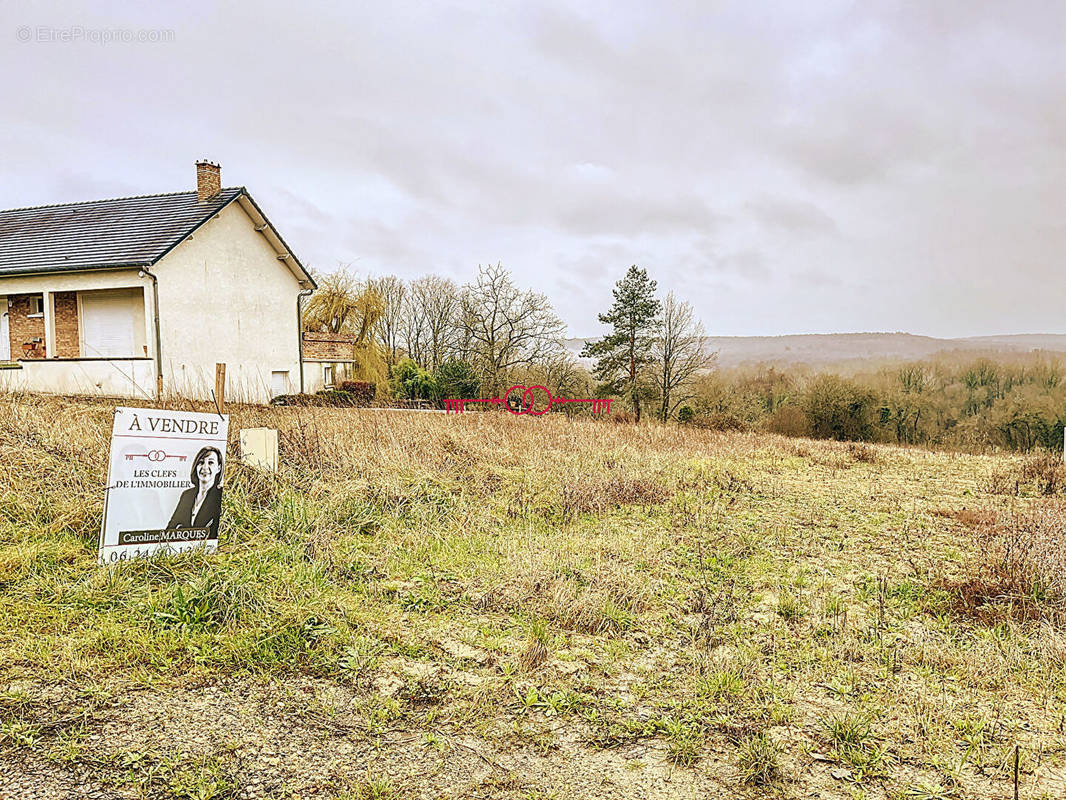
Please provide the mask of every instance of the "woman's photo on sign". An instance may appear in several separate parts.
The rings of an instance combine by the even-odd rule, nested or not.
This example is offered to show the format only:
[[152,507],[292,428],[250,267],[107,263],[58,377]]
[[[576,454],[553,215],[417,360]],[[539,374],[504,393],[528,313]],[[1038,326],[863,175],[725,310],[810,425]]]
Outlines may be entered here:
[[167,527],[169,529],[210,528],[210,538],[217,539],[219,518],[221,513],[222,481],[224,463],[221,453],[216,447],[203,447],[193,461],[190,473],[191,487],[183,492]]

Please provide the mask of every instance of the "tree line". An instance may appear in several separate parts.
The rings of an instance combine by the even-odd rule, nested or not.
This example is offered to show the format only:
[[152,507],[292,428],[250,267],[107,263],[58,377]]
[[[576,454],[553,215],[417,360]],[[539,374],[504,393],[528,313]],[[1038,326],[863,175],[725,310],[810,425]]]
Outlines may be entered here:
[[974,451],[996,448],[1027,451],[1037,448],[1057,450],[1063,446],[1063,431],[1066,424],[1066,370],[1054,356],[1042,353],[976,356],[960,353],[935,359],[906,363],[888,364],[849,376],[827,372],[811,372],[801,367],[783,370],[775,367],[740,369],[701,376],[695,396],[679,417],[687,423],[721,429],[765,430],[786,435],[942,447]]
[[661,301],[656,296],[656,282],[642,269],[633,265],[614,288],[614,305],[598,318],[611,329],[605,337],[588,345],[582,355],[595,359],[594,371],[586,370],[564,347],[565,326],[544,294],[518,286],[509,271],[500,264],[479,266],[474,280],[462,285],[436,274],[408,281],[392,276],[359,279],[347,268],[316,276],[320,287],[308,302],[304,317],[304,330],[346,334],[354,340],[353,364],[344,377],[377,384],[379,395],[439,402],[450,397],[498,397],[514,384],[546,386],[556,397],[616,397],[629,405],[637,421],[649,406],[662,421],[674,417],[682,405],[693,397],[696,378],[711,367],[715,356],[703,352],[703,328],[690,305],[669,294]]
[[304,318],[305,330],[343,333],[353,340],[353,364],[345,378],[375,383],[379,396],[440,403],[447,398],[496,398],[514,384],[546,386],[555,397],[612,397],[637,421],[646,416],[717,429],[764,430],[784,435],[948,447],[975,450],[997,447],[1020,450],[1062,447],[1066,412],[1066,370],[1053,358],[1041,354],[975,357],[963,352],[933,360],[879,366],[856,374],[769,366],[724,371],[715,369],[716,354],[705,350],[705,332],[691,305],[670,293],[660,299],[656,282],[641,267],[631,266],[613,288],[613,304],[598,317],[607,334],[587,343],[580,354],[594,365],[585,369],[564,346],[565,327],[544,294],[518,286],[509,270],[499,264],[479,266],[473,279],[464,285],[435,274],[408,281],[392,276],[358,279],[348,268],[317,276],[320,287],[308,302]]

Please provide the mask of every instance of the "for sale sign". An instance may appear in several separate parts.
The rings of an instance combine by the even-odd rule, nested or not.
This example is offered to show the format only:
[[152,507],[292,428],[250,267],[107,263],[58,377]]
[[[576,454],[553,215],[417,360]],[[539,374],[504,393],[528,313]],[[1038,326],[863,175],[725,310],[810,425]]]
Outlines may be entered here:
[[173,553],[200,547],[212,553],[217,546],[229,417],[225,415],[120,407],[115,410],[104,515],[99,548],[100,563],[107,564],[166,552]]

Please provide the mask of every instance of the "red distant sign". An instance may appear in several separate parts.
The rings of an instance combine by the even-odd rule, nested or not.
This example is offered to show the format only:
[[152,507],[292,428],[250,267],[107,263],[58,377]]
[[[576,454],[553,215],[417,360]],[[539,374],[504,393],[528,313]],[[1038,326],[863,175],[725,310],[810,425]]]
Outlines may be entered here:
[[[571,403],[576,404],[589,404],[593,414],[609,413],[612,399],[576,398],[553,397],[551,393],[546,387],[539,385],[528,387],[521,385],[515,385],[508,389],[502,397],[479,399],[444,399],[446,413],[463,413],[467,404],[489,404],[503,407],[509,412],[516,415],[526,414],[536,416],[547,413],[554,406]],[[536,402],[535,389],[544,394],[540,404]]]

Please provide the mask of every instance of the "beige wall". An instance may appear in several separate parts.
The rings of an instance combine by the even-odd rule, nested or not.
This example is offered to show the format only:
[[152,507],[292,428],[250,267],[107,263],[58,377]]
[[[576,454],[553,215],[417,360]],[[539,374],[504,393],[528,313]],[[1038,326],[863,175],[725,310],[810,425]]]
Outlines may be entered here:
[[300,288],[297,279],[238,204],[233,202],[165,257],[153,269],[159,280],[160,325],[163,357],[164,392],[199,398],[209,398],[215,382],[215,363],[227,364],[227,399],[266,403],[271,395],[272,371],[288,371],[288,386],[295,392],[299,385],[299,350],[296,303]]
[[31,293],[53,292],[140,287],[149,282],[147,278],[142,280],[138,277],[138,269],[127,270],[106,270],[68,274],[59,273],[55,274],[14,277],[0,277],[0,295]]
[[0,391],[27,391],[63,394],[94,395],[151,399],[155,393],[155,363],[149,359],[123,360],[70,361],[41,359],[20,362],[21,369],[0,369]]

